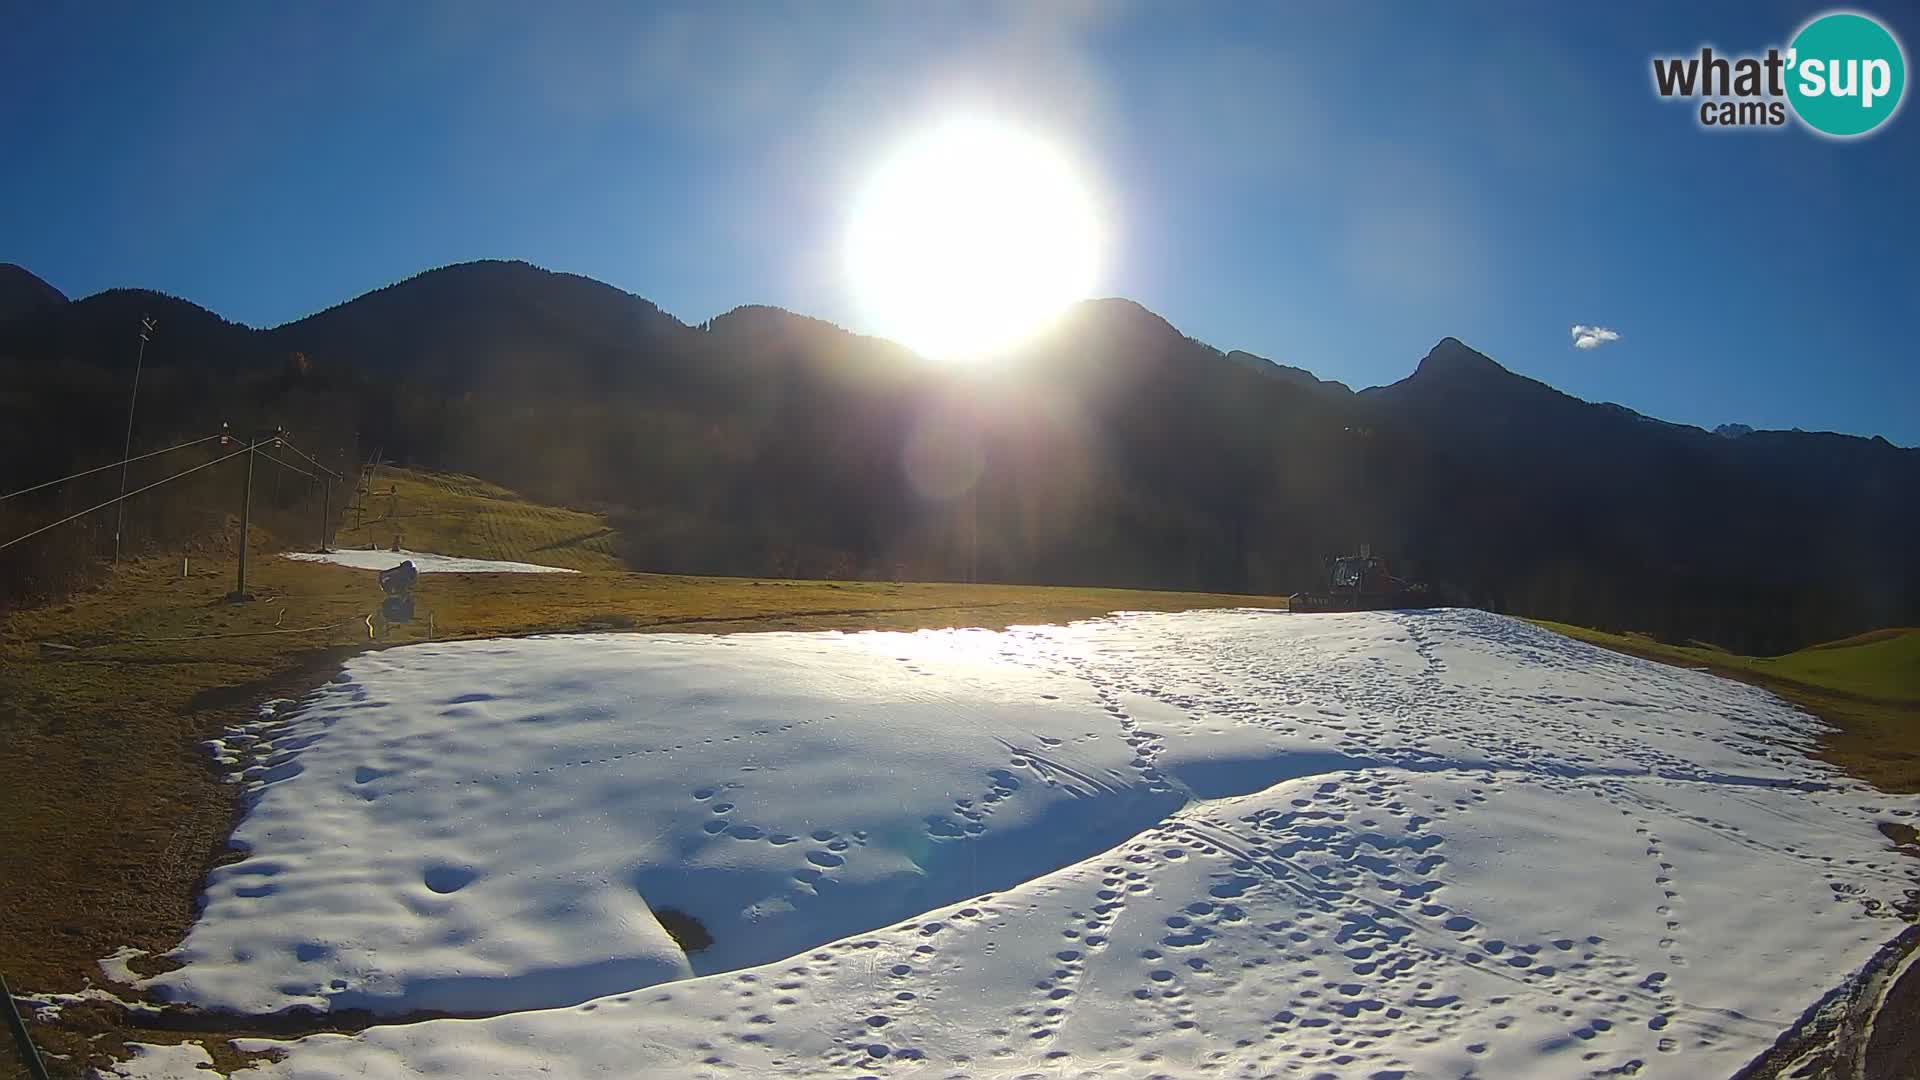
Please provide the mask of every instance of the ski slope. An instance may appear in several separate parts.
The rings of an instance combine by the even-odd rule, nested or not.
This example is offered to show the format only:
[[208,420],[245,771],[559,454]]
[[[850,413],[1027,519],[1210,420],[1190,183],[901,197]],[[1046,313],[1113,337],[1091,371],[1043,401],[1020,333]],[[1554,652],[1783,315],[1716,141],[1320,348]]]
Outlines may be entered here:
[[[599,635],[418,645],[355,657],[333,683],[219,749],[248,764],[249,809],[235,836],[247,856],[211,873],[203,915],[152,990],[177,1001],[248,1012],[357,1008],[397,1018],[427,1010],[488,1018],[377,1025],[362,1033],[240,1045],[284,1052],[244,1077],[578,1076],[977,1075],[1704,1076],[1733,1074],[1896,935],[1913,872],[1875,826],[1912,819],[1918,803],[1862,788],[1808,757],[1816,722],[1755,688],[1599,650],[1503,617],[1468,611],[1303,616],[1247,611],[1128,615],[1063,627],[905,634]],[[652,914],[670,908],[698,918],[714,943],[686,953]]]
[[404,561],[412,560],[418,573],[549,573],[570,574],[579,572],[572,569],[521,562],[458,557],[426,552],[356,549],[337,549],[326,552],[286,552],[283,557],[300,561],[326,562],[358,569],[382,571],[399,566]]

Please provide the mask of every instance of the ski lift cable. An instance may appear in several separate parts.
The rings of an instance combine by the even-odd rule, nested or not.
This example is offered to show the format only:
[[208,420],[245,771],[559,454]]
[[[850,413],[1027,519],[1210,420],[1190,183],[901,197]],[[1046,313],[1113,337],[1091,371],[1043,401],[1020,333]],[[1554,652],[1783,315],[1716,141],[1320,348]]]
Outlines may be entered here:
[[256,450],[259,456],[271,461],[285,469],[317,480],[319,478],[312,472],[289,464],[277,458],[263,450]]
[[244,447],[226,455],[187,469],[152,483],[107,500],[87,509],[60,519],[4,542],[0,542],[0,550],[110,506],[123,499],[147,491],[188,475],[221,463],[252,451],[254,447]]
[[313,465],[315,469],[337,480],[343,479],[342,475],[323,465],[313,457],[300,449],[285,437],[280,436],[278,443]]
[[194,446],[219,439],[222,435],[213,435],[126,458],[53,480],[47,481],[0,496],[0,501],[26,494],[75,479],[169,452]]

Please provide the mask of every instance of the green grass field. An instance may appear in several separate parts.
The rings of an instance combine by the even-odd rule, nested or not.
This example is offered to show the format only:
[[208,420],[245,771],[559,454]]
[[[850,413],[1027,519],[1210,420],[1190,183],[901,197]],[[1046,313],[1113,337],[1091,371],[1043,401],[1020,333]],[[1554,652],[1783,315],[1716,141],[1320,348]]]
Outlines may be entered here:
[[1764,679],[1893,703],[1920,704],[1920,628],[1896,628],[1880,630],[1810,647],[1778,657],[1749,657],[1706,646],[1673,646],[1639,634],[1617,634],[1543,620],[1532,620],[1537,624],[1578,639],[1686,667],[1704,667],[1724,673],[1741,673]]
[[1907,702],[1920,702],[1920,628],[1891,628],[1815,646],[1776,658],[1756,658],[1749,663],[1756,672],[1771,674],[1781,678],[1868,697]]
[[1673,646],[1640,634],[1617,634],[1535,619],[1542,626],[1586,642],[1683,667],[1700,668],[1765,687],[1828,722],[1831,728],[1822,741],[1821,756],[1888,792],[1920,792],[1920,628],[1891,628],[1818,645],[1777,657],[1749,657],[1706,646]]

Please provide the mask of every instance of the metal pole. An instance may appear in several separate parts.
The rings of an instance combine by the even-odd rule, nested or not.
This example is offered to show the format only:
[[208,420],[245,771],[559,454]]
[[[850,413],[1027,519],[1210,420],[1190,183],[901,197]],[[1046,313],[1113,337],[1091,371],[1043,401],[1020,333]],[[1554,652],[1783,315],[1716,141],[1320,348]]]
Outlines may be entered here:
[[144,349],[156,324],[151,318],[143,314],[141,322],[140,343],[137,353],[135,374],[129,407],[123,451],[122,474],[120,490],[121,499],[116,505],[116,527],[114,537],[114,566],[118,564],[120,558],[128,463],[138,387],[144,359]]
[[251,484],[257,441],[250,441],[246,460],[245,483],[243,494],[241,532],[239,540],[237,582],[235,593],[232,599],[236,602],[244,601],[246,597],[245,581],[246,577],[247,547],[250,518]]
[[329,480],[323,477],[319,482],[323,493],[323,512],[321,522],[319,552],[326,553],[329,549],[329,532],[331,516],[330,511],[331,489]]
[[4,1012],[18,1050],[18,1055],[34,1080],[50,1080],[49,1075],[32,1041],[3,977],[0,977],[0,999],[4,999]]
[[969,493],[969,548],[968,583],[977,583],[977,520],[978,480]]

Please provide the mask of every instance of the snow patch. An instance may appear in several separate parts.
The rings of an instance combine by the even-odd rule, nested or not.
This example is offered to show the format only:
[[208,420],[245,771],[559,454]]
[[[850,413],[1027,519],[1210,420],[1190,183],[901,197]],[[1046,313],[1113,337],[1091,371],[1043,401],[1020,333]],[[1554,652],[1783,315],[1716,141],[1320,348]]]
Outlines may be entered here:
[[213,1060],[205,1048],[196,1043],[164,1044],[135,1043],[126,1044],[132,1056],[126,1061],[118,1063],[107,1071],[95,1075],[112,1080],[186,1080],[198,1076],[214,1077]]
[[[486,1013],[567,1004],[652,983],[767,962],[966,896],[1010,886],[1118,843],[1177,809],[1186,797],[1131,765],[1135,753],[1081,682],[1000,662],[995,634],[964,635],[577,636],[410,647],[357,658],[258,745],[244,774],[251,806],[233,841],[251,855],[210,873],[204,914],[176,955],[185,965],[146,984],[171,999],[256,1013],[302,1007]],[[691,913],[714,938],[711,947],[685,956],[652,915],[654,905]]]
[[[363,656],[262,736],[238,838],[250,854],[211,874],[204,914],[153,989],[195,1004],[264,1011],[292,1006],[511,1012],[491,1019],[372,1027],[358,1035],[242,1044],[289,1052],[261,1077],[585,1075],[796,1075],[925,1067],[969,1075],[1097,1067],[1103,1075],[1727,1075],[1736,1071],[1899,932],[1914,873],[1874,826],[1913,818],[1920,800],[1874,793],[1809,756],[1818,722],[1753,687],[1609,653],[1497,615],[1447,611],[1302,617],[1253,612],[1138,615],[1059,627],[907,634],[609,635],[417,645]],[[712,947],[688,955],[661,930],[652,905],[692,913],[714,936]]]
[[354,568],[381,571],[391,569],[410,559],[419,573],[553,573],[570,574],[579,572],[572,569],[520,562],[477,559],[448,556],[427,552],[351,549],[340,549],[325,553],[297,552],[282,553],[285,558],[303,561],[327,562]]
[[142,977],[130,969],[129,962],[147,955],[144,950],[127,946],[118,947],[111,955],[97,961],[101,970],[114,983],[122,985],[135,985],[141,981]]
[[107,990],[90,985],[79,991],[70,993],[56,993],[46,992],[31,994],[14,993],[16,1003],[32,1012],[35,1023],[47,1024],[56,1023],[67,1006],[95,1003],[107,1004],[134,1011],[141,1007],[138,1003],[130,1002]]

